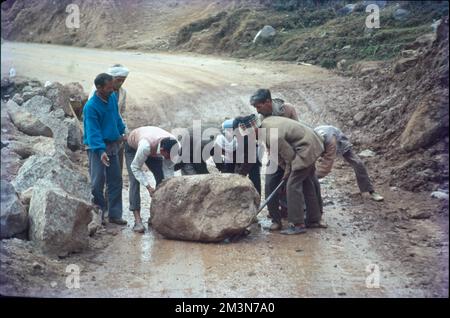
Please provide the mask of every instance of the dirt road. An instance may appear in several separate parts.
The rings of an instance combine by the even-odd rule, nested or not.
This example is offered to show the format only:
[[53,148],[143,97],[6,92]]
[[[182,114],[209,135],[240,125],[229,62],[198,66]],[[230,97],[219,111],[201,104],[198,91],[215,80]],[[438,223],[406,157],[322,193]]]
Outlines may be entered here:
[[[376,203],[358,195],[353,171],[342,162],[337,162],[334,172],[322,182],[325,205],[324,219],[330,227],[325,230],[311,230],[306,235],[287,237],[264,230],[269,222],[264,213],[253,227],[249,236],[236,243],[206,244],[165,240],[150,229],[143,236],[132,233],[132,215],[127,210],[124,214],[130,225],[122,229],[111,225],[94,237],[89,251],[60,260],[43,260],[43,270],[31,278],[25,275],[31,266],[18,250],[11,248],[5,252],[17,255],[10,268],[23,268],[22,278],[11,277],[2,287],[2,294],[72,297],[120,296],[131,297],[342,297],[448,297],[448,204],[431,199],[427,193],[416,194],[389,188],[386,182],[386,164],[381,156],[365,159],[376,187],[386,198],[385,202]],[[43,81],[80,82],[89,91],[94,77],[113,63],[125,64],[132,71],[125,84],[132,101],[125,118],[131,128],[141,125],[158,125],[168,128],[189,125],[193,119],[220,122],[226,117],[248,114],[253,111],[248,104],[249,95],[258,87],[268,87],[295,105],[302,119],[313,124],[325,123],[336,124],[331,107],[353,107],[365,93],[354,80],[340,77],[320,68],[287,63],[236,60],[202,56],[121,52],[35,44],[3,43],[2,48],[2,76],[12,65],[19,75],[35,77]],[[69,263],[80,267],[80,288],[68,289],[65,283],[68,274],[64,270]],[[142,191],[144,221],[148,218],[150,201]],[[127,209],[128,195],[125,181],[123,209]],[[430,216],[423,218],[416,217],[419,212],[429,212]]]

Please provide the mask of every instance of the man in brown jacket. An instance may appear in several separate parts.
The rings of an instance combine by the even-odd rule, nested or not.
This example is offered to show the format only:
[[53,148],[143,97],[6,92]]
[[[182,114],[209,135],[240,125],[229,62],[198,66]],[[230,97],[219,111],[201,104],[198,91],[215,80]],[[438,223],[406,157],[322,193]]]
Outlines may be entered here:
[[[315,170],[315,162],[324,151],[323,144],[323,140],[316,134],[312,128],[300,122],[290,119],[278,116],[269,116],[262,121],[261,128],[265,128],[265,136],[258,136],[258,138],[263,138],[269,151],[277,151],[278,165],[285,173],[276,181],[287,180],[287,196],[289,228],[281,232],[283,234],[300,234],[306,232],[306,228],[308,224],[319,224],[321,217],[320,207],[314,184]],[[281,229],[281,217],[278,209],[272,209],[271,213],[273,225],[271,230]],[[305,202],[308,209],[307,219],[305,223]],[[272,134],[277,134],[277,138]],[[271,154],[273,160],[274,153]],[[278,144],[271,144],[274,142]]]

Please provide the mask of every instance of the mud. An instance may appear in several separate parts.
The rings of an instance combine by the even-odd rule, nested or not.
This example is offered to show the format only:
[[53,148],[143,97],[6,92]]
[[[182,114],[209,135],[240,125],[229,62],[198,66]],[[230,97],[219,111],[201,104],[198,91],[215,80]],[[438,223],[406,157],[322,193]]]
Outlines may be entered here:
[[[89,251],[62,259],[48,259],[21,240],[3,240],[1,244],[1,295],[75,297],[410,297],[448,297],[448,202],[431,199],[428,192],[413,193],[389,187],[388,165],[380,152],[374,157],[365,160],[377,190],[385,197],[385,202],[377,203],[359,195],[353,172],[343,161],[338,161],[332,174],[322,182],[325,205],[324,219],[329,229],[310,230],[306,235],[286,236],[269,232],[264,228],[270,224],[265,209],[259,216],[259,222],[251,227],[251,234],[236,243],[207,244],[166,240],[149,229],[143,235],[132,233],[132,214],[128,211],[127,176],[124,169],[124,216],[129,222],[128,226],[121,228],[111,224],[93,237]],[[256,62],[191,55],[147,54],[136,52],[119,52],[33,44],[5,43],[2,47],[2,73],[13,64],[18,73],[45,80],[67,82],[80,81],[88,91],[95,75],[114,63],[120,62],[132,70],[125,84],[133,103],[126,112],[130,128],[145,124],[160,124],[168,128],[189,123],[192,118],[219,122],[226,116],[235,116],[252,112],[248,102],[249,95],[258,87],[269,87],[277,95],[296,105],[300,117],[313,125],[323,123],[337,124],[332,109],[337,105],[351,107],[360,101],[363,88],[351,79],[340,77],[320,68],[286,63]],[[80,267],[79,288],[68,288],[66,268],[70,263]],[[147,194],[142,190],[144,220],[148,220],[150,201]],[[363,144],[361,150],[371,147]]]

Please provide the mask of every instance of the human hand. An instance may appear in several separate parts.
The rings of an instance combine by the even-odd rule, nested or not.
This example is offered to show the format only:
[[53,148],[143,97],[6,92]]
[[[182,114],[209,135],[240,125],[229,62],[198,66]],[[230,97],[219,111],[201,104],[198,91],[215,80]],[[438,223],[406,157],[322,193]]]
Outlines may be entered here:
[[101,156],[101,160],[104,165],[108,167],[110,166],[110,162],[109,162],[110,160],[107,154],[105,153],[107,152],[103,152]]

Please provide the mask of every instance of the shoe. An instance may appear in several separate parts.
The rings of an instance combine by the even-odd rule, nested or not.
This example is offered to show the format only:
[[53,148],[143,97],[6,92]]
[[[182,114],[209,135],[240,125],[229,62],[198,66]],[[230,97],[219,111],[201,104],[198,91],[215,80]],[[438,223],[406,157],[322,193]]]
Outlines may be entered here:
[[133,231],[137,233],[143,233],[145,232],[145,228],[143,224],[141,223],[143,222],[138,222],[140,223],[135,223],[134,228],[133,226]]
[[284,230],[280,231],[280,234],[289,235],[294,235],[306,233],[307,231],[305,226],[296,226],[292,224],[290,224],[288,228]]
[[379,202],[379,201],[383,201],[384,199],[381,195],[375,192],[371,192],[373,193],[370,193],[370,196],[372,200]]
[[109,221],[109,223],[112,223],[120,225],[127,225],[127,221],[121,218],[110,218]]
[[269,228],[269,231],[280,231],[282,228],[282,224],[277,222],[274,222],[274,220]]
[[324,228],[324,229],[328,227],[327,225],[319,221],[319,222],[306,223],[306,228]]

